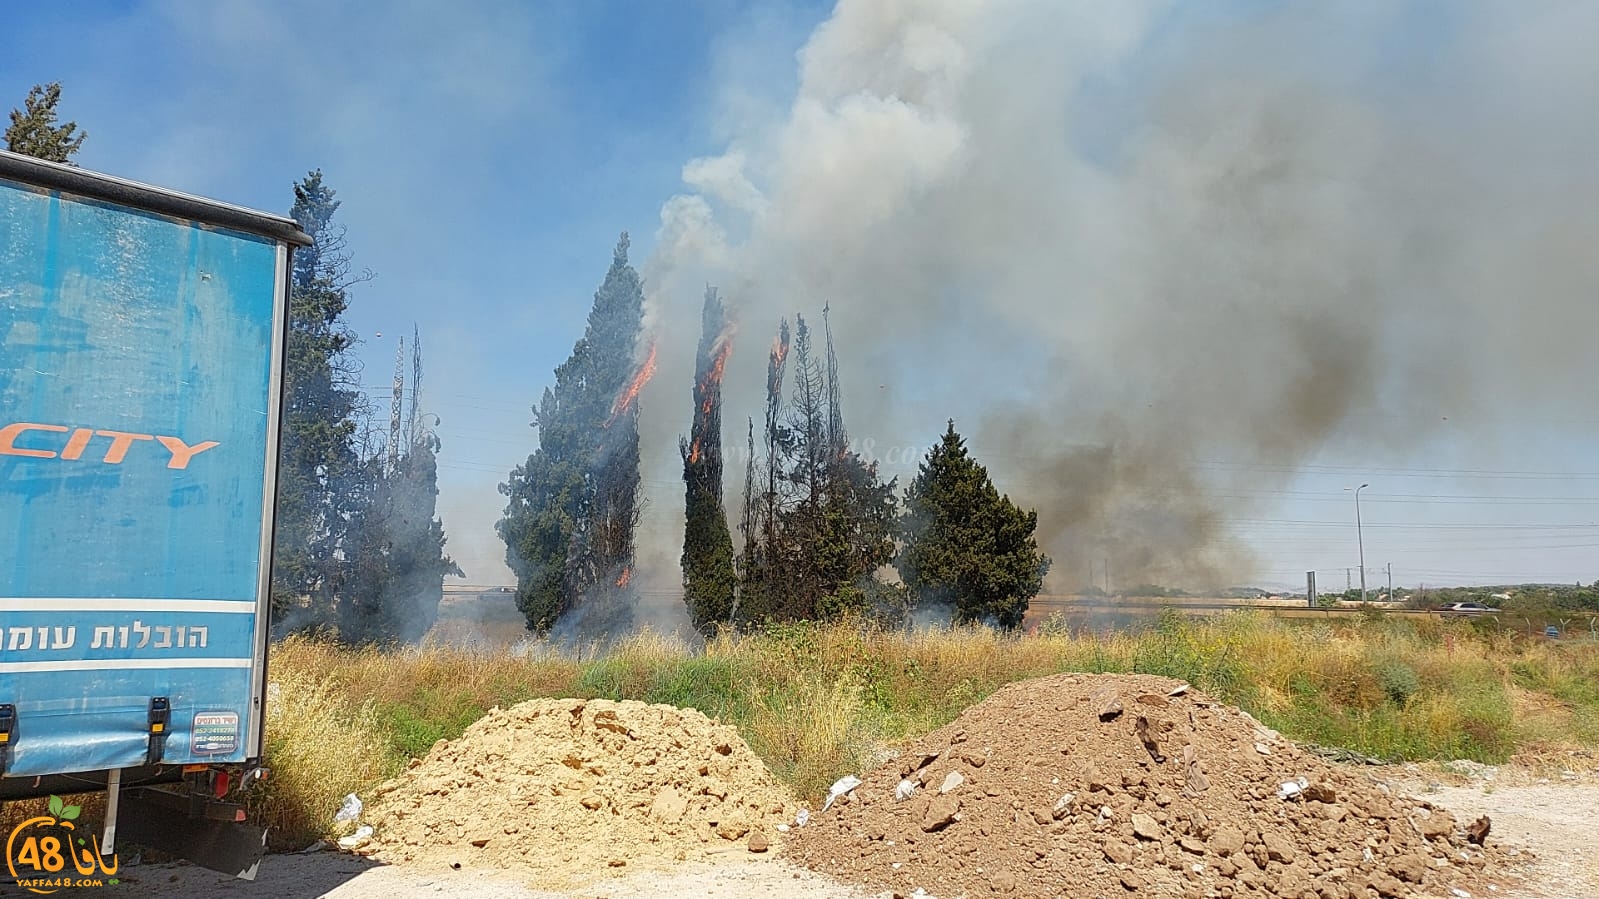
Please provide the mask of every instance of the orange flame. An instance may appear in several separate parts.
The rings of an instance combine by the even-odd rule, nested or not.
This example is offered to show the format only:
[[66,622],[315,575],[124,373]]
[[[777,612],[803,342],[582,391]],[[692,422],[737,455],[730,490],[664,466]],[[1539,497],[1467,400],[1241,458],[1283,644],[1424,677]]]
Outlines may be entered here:
[[616,582],[616,587],[626,587],[630,582],[632,575],[631,566],[626,566]]
[[646,357],[634,377],[627,387],[618,397],[613,407],[612,420],[630,408],[643,388],[653,376],[656,370],[657,352],[657,346],[652,338]]
[[[701,391],[707,393],[722,382],[726,365],[732,351],[732,327],[730,323],[718,337],[713,345],[713,359],[710,369],[699,385]],[[709,416],[713,407],[712,396],[707,395],[701,406],[701,414]]]
[[688,462],[693,465],[699,461],[701,454],[701,446],[699,440],[695,440],[692,447]]
[[786,358],[789,348],[788,344],[784,342],[779,338],[774,338],[772,350],[772,358],[775,363],[781,365]]

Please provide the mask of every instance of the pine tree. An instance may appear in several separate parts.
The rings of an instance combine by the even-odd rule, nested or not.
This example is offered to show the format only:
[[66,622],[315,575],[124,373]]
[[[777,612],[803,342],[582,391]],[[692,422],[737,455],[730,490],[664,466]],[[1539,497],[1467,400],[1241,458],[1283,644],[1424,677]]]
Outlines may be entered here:
[[1039,592],[1051,561],[1039,551],[1035,538],[1037,512],[1020,510],[996,490],[985,468],[971,458],[952,420],[940,444],[931,449],[906,493],[905,544],[898,558],[899,571],[917,606],[948,606],[958,623],[989,622],[1006,629],[1020,626],[1031,598]]
[[273,617],[290,629],[332,625],[335,614],[335,600],[344,579],[342,547],[350,519],[371,485],[354,445],[357,418],[365,411],[358,389],[356,362],[347,354],[355,339],[342,320],[351,286],[372,276],[367,272],[352,274],[343,228],[332,223],[340,204],[317,170],[295,185],[291,215],[315,243],[294,253],[290,285],[290,318],[285,371],[286,386],[280,453],[272,593]]
[[721,380],[731,348],[731,336],[725,309],[714,288],[707,288],[702,314],[702,330],[693,392],[694,410],[690,439],[680,440],[680,452],[684,462],[685,500],[685,538],[681,562],[684,581],[684,599],[695,627],[709,635],[718,623],[731,622],[736,584],[732,542],[723,501],[723,460],[721,430]]
[[639,483],[638,392],[653,370],[653,347],[639,363],[643,297],[641,279],[628,262],[628,237],[624,232],[615,248],[612,265],[594,298],[586,332],[556,374],[555,388],[546,390],[535,415],[540,447],[499,487],[510,502],[497,529],[507,545],[507,562],[518,577],[518,602],[532,630],[544,634],[568,612],[581,612],[580,631],[599,634],[630,627],[633,606],[629,586],[634,558],[634,535],[639,518],[637,495]]
[[13,109],[10,114],[10,125],[4,134],[8,151],[54,162],[71,164],[71,157],[79,151],[87,136],[86,132],[77,132],[76,121],[57,126],[57,108],[62,88],[58,82],[44,85],[34,85],[29,92],[22,110]]

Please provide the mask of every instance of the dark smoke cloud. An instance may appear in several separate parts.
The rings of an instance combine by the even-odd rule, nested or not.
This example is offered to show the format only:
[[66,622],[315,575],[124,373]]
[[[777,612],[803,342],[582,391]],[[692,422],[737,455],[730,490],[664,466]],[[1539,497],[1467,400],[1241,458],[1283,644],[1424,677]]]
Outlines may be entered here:
[[[724,154],[685,166],[688,192],[665,203],[657,252],[645,268],[651,320],[663,336],[660,373],[644,400],[647,480],[668,481],[677,433],[686,426],[699,295],[712,282],[737,306],[743,336],[769,332],[781,315],[833,305],[852,435],[885,444],[927,443],[953,415],[1004,488],[1041,512],[1043,541],[1057,562],[1052,588],[1083,583],[1089,559],[1108,557],[1117,584],[1188,579],[1214,585],[1249,577],[1252,562],[1226,529],[1252,502],[1240,490],[1282,486],[1294,466],[1331,450],[1412,451],[1437,439],[1441,418],[1488,423],[1533,410],[1567,413],[1599,372],[1593,341],[1599,321],[1598,156],[1599,59],[1580,36],[1599,33],[1599,7],[1584,3],[1280,4],[1242,14],[1223,5],[1002,0],[907,3],[844,0],[799,53],[799,89],[786,113],[750,113]],[[730,445],[759,406],[765,345],[747,336],[728,367],[725,414]],[[673,584],[682,498],[657,491],[644,534],[657,584]],[[743,474],[729,466],[729,497],[738,496]],[[1487,423],[1473,437],[1500,437]]]

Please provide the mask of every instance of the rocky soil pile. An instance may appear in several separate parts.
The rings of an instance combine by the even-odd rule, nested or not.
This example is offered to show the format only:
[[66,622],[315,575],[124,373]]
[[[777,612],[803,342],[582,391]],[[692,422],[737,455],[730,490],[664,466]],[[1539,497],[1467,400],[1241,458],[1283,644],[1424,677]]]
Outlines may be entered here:
[[696,710],[629,701],[537,700],[489,713],[455,741],[442,741],[400,777],[379,786],[367,820],[376,832],[362,852],[386,861],[454,867],[496,867],[536,875],[542,885],[576,882],[611,869],[703,857],[720,849],[766,851],[778,825],[793,818],[790,796],[730,726],[715,723]]
[[1068,897],[1137,896],[1345,898],[1486,895],[1485,875],[1504,859],[1490,837],[1480,846],[1484,821],[1459,821],[1441,808],[1391,792],[1360,770],[1339,768],[1297,748],[1237,709],[1213,701],[1176,680],[1142,675],[1062,676],[1011,684],[865,777],[863,784],[790,835],[787,856],[809,867],[909,897],[919,890],[943,899],[965,896]]

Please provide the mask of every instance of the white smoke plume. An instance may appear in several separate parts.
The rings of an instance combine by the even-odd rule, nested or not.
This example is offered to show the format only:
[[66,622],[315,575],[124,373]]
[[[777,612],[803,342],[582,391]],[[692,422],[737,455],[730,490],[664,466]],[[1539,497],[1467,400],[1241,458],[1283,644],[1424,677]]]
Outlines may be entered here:
[[1249,577],[1251,559],[1227,537],[1225,520],[1249,500],[1227,497],[1241,476],[1202,460],[1247,462],[1253,486],[1285,482],[1293,465],[1337,445],[1426,446],[1444,408],[1467,421],[1589,397],[1599,368],[1599,203],[1598,117],[1599,63],[1583,36],[1599,33],[1599,6],[1584,3],[1316,4],[1239,5],[1035,0],[843,0],[798,53],[799,88],[785,111],[740,106],[726,152],[684,166],[685,192],[664,204],[657,248],[644,268],[650,320],[661,336],[660,368],[642,403],[648,509],[640,539],[643,575],[663,597],[677,585],[682,526],[681,468],[674,444],[688,424],[699,302],[707,282],[718,286],[741,323],[723,394],[729,509],[741,491],[745,416],[759,416],[767,335],[782,315],[816,316],[830,302],[843,370],[846,419],[858,444],[928,446],[952,416],[1004,489],[1041,513],[1041,536],[1057,563],[1056,589],[1077,587],[1086,559],[1108,557],[1119,579],[1222,581]]

